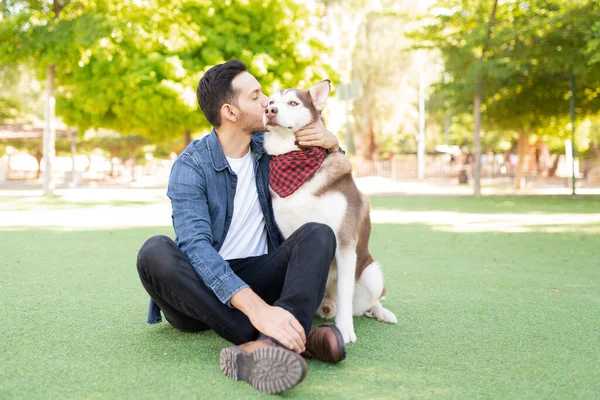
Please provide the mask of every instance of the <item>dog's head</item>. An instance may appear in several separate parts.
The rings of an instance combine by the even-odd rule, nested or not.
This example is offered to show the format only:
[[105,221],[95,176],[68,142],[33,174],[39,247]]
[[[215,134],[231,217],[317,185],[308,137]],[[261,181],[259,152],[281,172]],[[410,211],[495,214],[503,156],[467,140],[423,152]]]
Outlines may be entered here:
[[305,126],[317,121],[319,118],[330,92],[331,86],[331,80],[324,80],[311,88],[307,91],[300,89],[290,89],[277,91],[271,96],[269,104],[265,110],[263,121],[268,130],[272,132],[285,133],[293,134]]

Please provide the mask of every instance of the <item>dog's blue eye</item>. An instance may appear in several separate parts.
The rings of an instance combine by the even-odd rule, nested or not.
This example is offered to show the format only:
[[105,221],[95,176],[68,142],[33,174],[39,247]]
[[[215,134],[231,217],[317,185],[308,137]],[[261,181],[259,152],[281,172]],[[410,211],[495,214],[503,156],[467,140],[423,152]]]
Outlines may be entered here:
[[300,103],[298,103],[294,101],[290,101],[289,104],[292,106],[296,106]]

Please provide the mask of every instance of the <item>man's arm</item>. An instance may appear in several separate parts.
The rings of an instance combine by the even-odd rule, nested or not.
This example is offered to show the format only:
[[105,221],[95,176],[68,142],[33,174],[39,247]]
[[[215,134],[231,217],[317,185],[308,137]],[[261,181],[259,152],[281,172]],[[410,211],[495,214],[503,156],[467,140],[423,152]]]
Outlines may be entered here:
[[173,224],[181,250],[186,254],[195,272],[222,303],[229,305],[230,298],[237,292],[248,285],[233,272],[228,264],[218,253],[212,245],[213,241],[210,217],[206,192],[206,184],[204,175],[201,169],[189,155],[183,155],[175,161],[170,176],[167,195],[171,199]]
[[217,296],[222,303],[235,307],[245,314],[256,329],[265,335],[271,337],[287,347],[299,353],[304,351],[305,335],[303,328],[292,314],[282,308],[270,306],[251,290],[245,282],[234,273],[229,265],[212,246],[212,232],[206,192],[206,183],[201,168],[187,155],[183,155],[174,164],[169,181],[168,196],[171,200],[173,225],[178,238],[179,246],[186,255],[196,273],[210,290]]

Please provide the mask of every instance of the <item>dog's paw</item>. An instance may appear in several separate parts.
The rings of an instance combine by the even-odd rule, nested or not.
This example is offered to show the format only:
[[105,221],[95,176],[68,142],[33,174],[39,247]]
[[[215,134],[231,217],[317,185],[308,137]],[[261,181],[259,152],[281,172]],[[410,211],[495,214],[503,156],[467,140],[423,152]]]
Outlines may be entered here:
[[345,344],[350,343],[356,342],[357,338],[355,333],[353,329],[349,331],[347,331],[340,329]]
[[336,321],[336,325],[340,331],[344,340],[344,343],[349,343],[356,342],[357,338],[355,333],[353,324],[351,319],[350,323],[345,323]]
[[347,334],[343,334],[345,344],[346,343],[353,343],[357,341],[357,339],[356,335],[354,331],[352,331]]
[[364,313],[365,316],[378,320],[380,322],[392,324],[396,324],[397,320],[396,316],[392,312],[381,306],[377,306]]
[[390,311],[385,308],[382,308],[380,314],[377,319],[378,319],[378,321],[392,324],[396,324],[397,322],[397,317]]

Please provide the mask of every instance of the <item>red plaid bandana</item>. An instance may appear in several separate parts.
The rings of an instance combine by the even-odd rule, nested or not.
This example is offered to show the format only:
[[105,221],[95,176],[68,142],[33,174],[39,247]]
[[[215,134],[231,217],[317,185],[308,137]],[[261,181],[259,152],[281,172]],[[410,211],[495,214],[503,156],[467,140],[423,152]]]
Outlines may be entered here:
[[317,147],[313,147],[303,151],[295,151],[271,157],[269,168],[269,185],[280,197],[284,198],[292,194],[309,179],[311,178],[321,165],[327,153],[323,148]]

